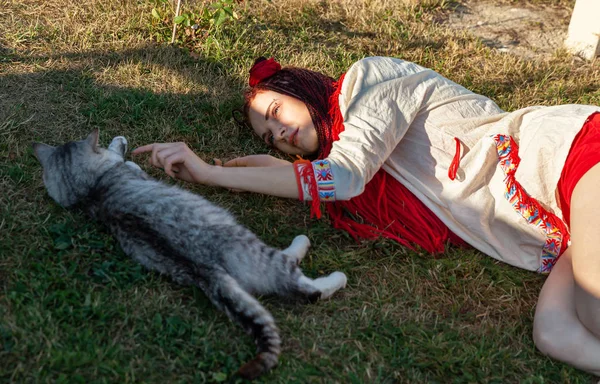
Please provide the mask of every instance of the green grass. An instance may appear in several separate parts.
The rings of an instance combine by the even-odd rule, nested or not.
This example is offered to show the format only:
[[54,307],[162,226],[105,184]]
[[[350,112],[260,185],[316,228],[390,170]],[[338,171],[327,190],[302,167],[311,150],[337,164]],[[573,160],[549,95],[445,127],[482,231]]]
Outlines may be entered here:
[[[177,47],[169,47],[172,14],[170,2],[158,1],[52,1],[0,2],[0,231],[0,382],[138,382],[174,383],[227,381],[241,363],[253,357],[254,347],[251,339],[214,308],[199,290],[179,286],[129,260],[104,229],[77,212],[64,211],[46,196],[40,170],[29,146],[34,139],[54,144],[82,137],[98,126],[104,143],[116,135],[126,135],[133,147],[155,141],[185,141],[205,159],[267,152],[258,139],[232,122],[231,109],[241,104],[240,94],[254,57],[273,54],[284,64],[306,66],[338,77],[352,62],[369,55],[386,55],[404,58],[434,69],[453,80],[492,98],[508,111],[535,104],[550,105],[569,103],[600,104],[600,63],[582,63],[559,51],[550,59],[527,61],[492,51],[471,36],[447,29],[437,22],[455,5],[451,2],[428,1],[422,6],[405,6],[396,1],[278,2],[251,0],[236,5],[240,18],[193,39],[180,28]],[[323,220],[311,219],[307,207],[299,202],[188,185],[191,189],[232,210],[240,220],[270,244],[285,248],[296,234],[306,233],[314,245],[302,266],[310,277],[341,269],[349,276],[349,286],[329,301],[304,306],[270,298],[261,299],[276,317],[284,342],[280,366],[260,380],[269,383],[315,382],[368,383],[423,382],[490,383],[593,383],[593,377],[538,353],[531,338],[534,306],[545,277],[503,265],[473,250],[450,249],[440,258],[409,251],[387,240],[357,244]],[[572,1],[538,0],[538,4],[570,6]],[[150,13],[153,7],[160,9],[165,19],[156,21]],[[200,9],[202,2],[184,2],[184,9]]]

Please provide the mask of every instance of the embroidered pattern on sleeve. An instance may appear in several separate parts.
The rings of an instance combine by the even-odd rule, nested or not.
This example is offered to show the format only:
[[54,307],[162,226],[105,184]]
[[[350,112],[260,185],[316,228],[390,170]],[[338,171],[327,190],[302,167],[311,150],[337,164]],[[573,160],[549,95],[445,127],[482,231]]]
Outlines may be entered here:
[[320,201],[327,202],[332,202],[336,200],[335,195],[335,187],[333,175],[331,170],[331,166],[328,160],[324,159],[325,160],[318,160],[313,162],[313,168],[318,189],[319,197]]
[[498,134],[494,136],[499,160],[499,165],[505,174],[505,183],[506,187],[505,196],[515,210],[529,223],[544,230],[546,234],[546,240],[541,252],[541,264],[537,272],[545,273],[549,273],[559,257],[566,248],[568,244],[570,236],[569,232],[564,222],[557,216],[543,208],[537,200],[528,195],[520,183],[516,181],[515,174],[520,162],[518,154],[518,146],[511,136]]

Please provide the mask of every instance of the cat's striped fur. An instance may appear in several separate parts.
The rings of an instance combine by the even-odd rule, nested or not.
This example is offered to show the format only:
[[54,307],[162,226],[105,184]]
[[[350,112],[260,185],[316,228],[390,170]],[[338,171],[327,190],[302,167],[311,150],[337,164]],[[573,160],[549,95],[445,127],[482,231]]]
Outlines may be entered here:
[[67,208],[77,206],[108,226],[125,253],[148,268],[170,276],[178,283],[195,285],[201,288],[213,303],[254,337],[258,351],[257,356],[240,368],[239,373],[245,378],[256,378],[276,365],[280,351],[280,337],[272,315],[254,298],[252,294],[274,294],[294,297],[309,301],[330,296],[337,290],[345,286],[346,278],[340,271],[314,281],[304,276],[298,265],[309,246],[308,237],[297,236],[290,247],[283,251],[267,246],[250,231],[237,223],[231,214],[196,194],[152,179],[135,164],[124,160],[127,144],[123,137],[114,138],[108,149],[98,147],[97,129],[84,140],[53,147],[38,143],[34,144],[34,151],[43,167],[43,179],[49,194],[56,202]]

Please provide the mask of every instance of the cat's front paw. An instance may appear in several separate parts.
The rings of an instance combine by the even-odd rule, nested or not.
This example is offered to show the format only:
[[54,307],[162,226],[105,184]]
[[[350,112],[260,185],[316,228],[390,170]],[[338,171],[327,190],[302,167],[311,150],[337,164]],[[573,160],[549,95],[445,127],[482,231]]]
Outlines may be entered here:
[[118,153],[125,157],[126,151],[127,153],[128,142],[126,138],[122,136],[118,136],[113,138],[108,148],[110,150]]
[[308,249],[310,246],[310,241],[308,237],[304,235],[297,235],[293,240],[291,245],[295,247]]

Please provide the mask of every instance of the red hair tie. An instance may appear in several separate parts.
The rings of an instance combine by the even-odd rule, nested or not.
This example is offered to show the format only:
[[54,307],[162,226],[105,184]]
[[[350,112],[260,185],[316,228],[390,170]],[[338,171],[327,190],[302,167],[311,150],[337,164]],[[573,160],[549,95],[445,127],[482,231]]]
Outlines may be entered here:
[[281,65],[272,58],[268,59],[264,59],[255,63],[250,71],[249,84],[252,88],[253,87],[265,79],[271,77],[281,69]]

